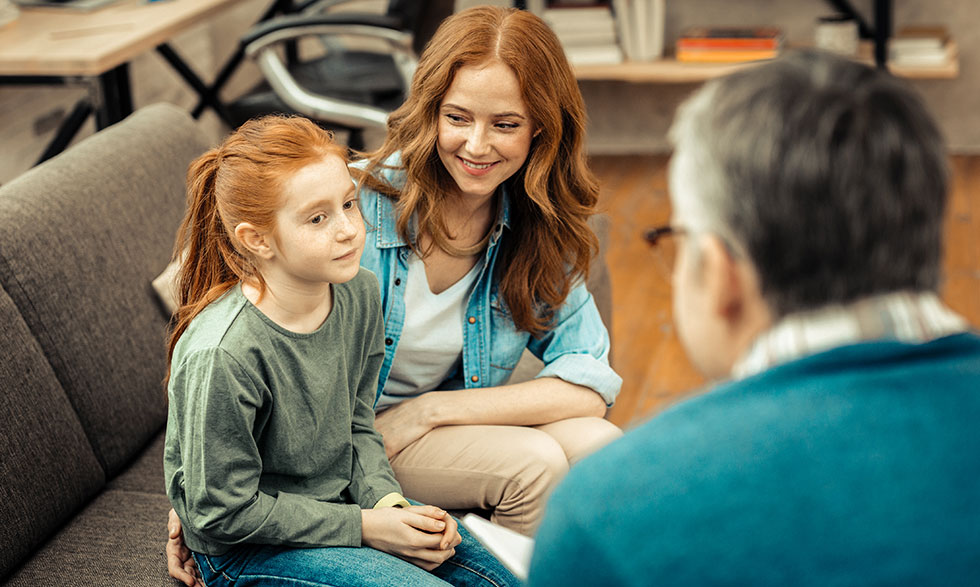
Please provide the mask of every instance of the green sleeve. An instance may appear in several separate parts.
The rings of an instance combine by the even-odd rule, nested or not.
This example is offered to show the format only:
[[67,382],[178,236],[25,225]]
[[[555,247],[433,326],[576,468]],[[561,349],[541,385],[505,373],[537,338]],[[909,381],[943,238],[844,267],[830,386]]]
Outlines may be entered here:
[[373,508],[380,499],[393,492],[401,492],[386,455],[382,437],[374,425],[374,406],[377,390],[377,382],[384,356],[383,337],[383,327],[378,290],[374,285],[369,312],[365,319],[366,325],[363,342],[365,349],[358,387],[353,404],[352,424],[353,462],[350,490],[351,496],[363,508]]
[[273,495],[259,490],[263,464],[253,431],[265,420],[263,408],[272,398],[263,382],[253,380],[235,359],[222,350],[213,348],[194,352],[172,374],[171,401],[184,404],[170,407],[177,410],[176,422],[183,470],[183,512],[178,511],[183,522],[193,531],[211,541],[229,545],[243,542],[273,544],[297,547],[332,546],[361,546],[361,509],[355,504],[330,503],[295,494],[279,492]]

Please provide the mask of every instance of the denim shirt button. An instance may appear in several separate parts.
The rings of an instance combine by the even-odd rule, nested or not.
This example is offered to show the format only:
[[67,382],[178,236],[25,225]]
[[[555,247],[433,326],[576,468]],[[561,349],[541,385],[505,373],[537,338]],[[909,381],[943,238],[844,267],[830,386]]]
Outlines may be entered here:
[[400,278],[396,278],[394,281],[394,285],[396,286],[400,286],[401,282],[401,280]]
[[393,339],[389,337],[384,339],[386,340],[384,341],[387,346],[389,346],[393,344]]
[[474,375],[470,378],[473,383],[477,383],[479,381],[479,377],[476,375]]
[[476,322],[476,318],[472,316],[468,318],[468,322],[471,324],[475,324]]

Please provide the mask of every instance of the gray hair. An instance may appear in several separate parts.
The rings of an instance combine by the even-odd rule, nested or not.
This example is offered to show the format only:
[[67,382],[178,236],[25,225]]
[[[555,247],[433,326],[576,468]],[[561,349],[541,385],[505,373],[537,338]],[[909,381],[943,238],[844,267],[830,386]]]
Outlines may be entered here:
[[825,53],[801,52],[709,82],[682,106],[670,134],[676,149],[670,172],[674,204],[694,226],[688,228],[719,234],[735,251],[745,254],[759,272],[763,297],[777,317],[834,303],[846,303],[869,295],[900,290],[935,290],[939,284],[942,248],[942,225],[949,181],[943,137],[912,88],[885,72]]

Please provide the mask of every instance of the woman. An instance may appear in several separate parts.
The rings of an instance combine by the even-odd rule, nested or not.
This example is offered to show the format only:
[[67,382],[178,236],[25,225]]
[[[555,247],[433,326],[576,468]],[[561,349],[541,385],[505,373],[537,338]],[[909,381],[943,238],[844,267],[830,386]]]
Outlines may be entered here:
[[[595,211],[598,187],[584,160],[585,110],[581,95],[557,38],[542,20],[528,12],[496,7],[475,7],[448,18],[422,53],[407,102],[390,116],[388,134],[382,147],[354,167],[361,186],[359,201],[368,231],[361,264],[379,276],[385,323],[385,354],[378,383],[377,424],[397,478],[408,497],[450,509],[488,509],[496,522],[530,535],[538,523],[548,491],[574,461],[621,434],[619,429],[601,417],[620,389],[621,380],[608,365],[609,337],[583,281],[598,241],[586,222]],[[171,573],[193,585],[176,517],[171,515],[168,561]],[[525,347],[544,361],[544,369],[531,381],[512,384],[507,382]]]
[[[608,336],[582,280],[598,242],[586,223],[596,206],[598,187],[583,157],[584,103],[556,36],[532,13],[497,7],[477,7],[447,18],[423,53],[406,103],[391,115],[387,137],[382,147],[357,166],[362,168],[360,204],[370,231],[362,264],[376,273],[382,283],[386,353],[380,376],[377,423],[397,477],[410,497],[452,509],[491,508],[494,521],[529,535],[537,525],[548,489],[581,455],[619,435],[616,427],[601,418],[619,390],[620,378],[608,367]],[[541,358],[546,366],[533,381],[506,384],[525,347]]]

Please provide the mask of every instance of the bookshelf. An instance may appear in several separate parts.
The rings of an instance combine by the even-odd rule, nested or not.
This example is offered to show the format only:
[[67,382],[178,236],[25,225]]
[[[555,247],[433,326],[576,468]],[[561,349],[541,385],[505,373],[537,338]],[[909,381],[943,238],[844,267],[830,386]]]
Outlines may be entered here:
[[[727,74],[740,69],[756,65],[765,61],[737,63],[694,63],[680,62],[670,57],[646,62],[625,62],[613,65],[585,65],[572,67],[577,79],[581,81],[622,81],[638,83],[696,83]],[[948,64],[937,67],[889,67],[890,71],[897,76],[913,79],[955,79],[959,74],[959,57],[954,45],[953,56]],[[863,40],[860,44],[857,60],[870,64],[874,64],[874,51],[873,42]]]

